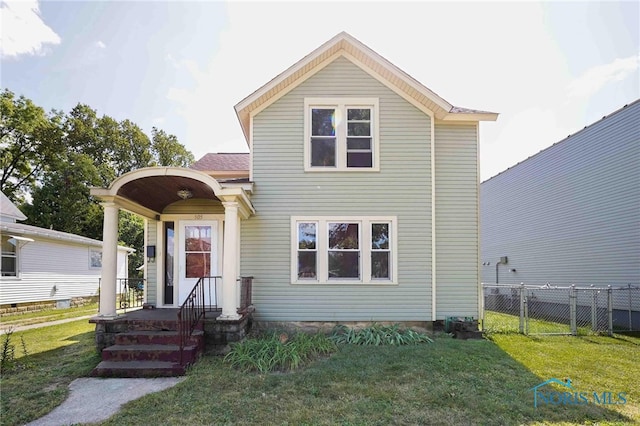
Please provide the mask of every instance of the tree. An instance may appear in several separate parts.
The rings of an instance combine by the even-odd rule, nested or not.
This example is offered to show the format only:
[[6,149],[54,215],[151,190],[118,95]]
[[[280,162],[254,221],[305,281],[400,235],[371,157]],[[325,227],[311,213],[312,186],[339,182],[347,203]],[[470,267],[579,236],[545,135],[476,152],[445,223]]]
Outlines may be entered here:
[[56,163],[49,172],[45,174],[41,182],[32,189],[32,202],[21,207],[27,217],[27,223],[33,225],[81,235],[96,239],[101,239],[102,229],[102,217],[91,204],[96,202],[90,198],[89,188],[99,183],[100,178],[91,158],[87,155],[82,153],[69,152]]
[[63,150],[61,143],[61,113],[54,111],[47,114],[30,100],[21,95],[18,99],[11,91],[5,89],[0,95],[0,167],[1,171],[0,182],[0,189],[10,199],[15,202],[22,202],[32,185],[40,179],[52,161],[54,161]]
[[193,154],[184,147],[184,145],[180,144],[175,135],[168,135],[162,130],[152,127],[152,149],[154,157],[155,165],[162,166],[166,166],[187,167],[194,162]]
[[144,223],[143,219],[131,213],[124,211],[120,211],[119,216],[119,236],[120,244],[129,247],[133,248],[137,251],[129,255],[128,270],[128,276],[131,278],[142,278],[142,272],[138,269],[144,262]]

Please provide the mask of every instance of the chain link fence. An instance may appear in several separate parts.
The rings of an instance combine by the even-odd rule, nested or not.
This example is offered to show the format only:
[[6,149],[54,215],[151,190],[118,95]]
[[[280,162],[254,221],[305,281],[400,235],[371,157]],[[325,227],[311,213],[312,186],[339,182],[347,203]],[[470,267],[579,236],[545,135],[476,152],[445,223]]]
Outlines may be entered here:
[[608,333],[631,331],[640,331],[640,286],[604,287],[583,287],[579,286],[561,287],[549,285],[535,286],[521,284],[519,286],[483,284],[483,318],[482,325],[483,331],[498,332],[514,332],[526,334],[585,334],[589,332]]

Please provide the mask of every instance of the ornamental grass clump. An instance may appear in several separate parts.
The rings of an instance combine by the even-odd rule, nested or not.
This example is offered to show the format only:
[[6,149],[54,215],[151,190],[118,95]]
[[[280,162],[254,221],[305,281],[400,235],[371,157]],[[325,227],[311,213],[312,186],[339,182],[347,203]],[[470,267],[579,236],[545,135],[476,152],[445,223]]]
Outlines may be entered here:
[[235,368],[244,371],[258,371],[262,373],[277,371],[289,371],[302,367],[320,356],[332,353],[337,349],[335,343],[323,334],[316,334],[312,335],[300,332],[290,338],[288,334],[284,333],[273,332],[265,335],[250,339],[231,345],[231,351],[225,356],[224,361],[231,364]]
[[330,339],[339,344],[369,345],[373,346],[390,345],[414,345],[422,343],[433,343],[433,340],[425,334],[417,332],[408,328],[401,328],[399,324],[389,325],[374,324],[368,327],[360,329],[350,328],[344,325],[338,325],[334,328]]

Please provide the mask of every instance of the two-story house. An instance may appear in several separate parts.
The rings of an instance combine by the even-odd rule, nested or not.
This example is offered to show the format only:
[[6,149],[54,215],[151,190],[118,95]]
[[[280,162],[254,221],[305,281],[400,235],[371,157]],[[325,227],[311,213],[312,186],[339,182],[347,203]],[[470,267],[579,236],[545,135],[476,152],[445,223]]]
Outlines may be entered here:
[[[181,307],[200,278],[219,275],[212,293],[204,291],[205,304],[222,308],[217,321],[239,321],[242,317],[239,277],[253,277],[252,293],[253,319],[261,323],[378,321],[430,323],[453,315],[478,318],[480,300],[478,122],[496,120],[498,114],[454,106],[348,34],[340,33],[237,104],[235,108],[250,154],[210,154],[190,168],[149,168],[131,172],[115,180],[110,187],[91,191],[105,202],[104,241],[115,249],[117,241],[117,211],[124,208],[145,217],[148,258],[146,265],[146,302],[158,309]],[[100,316],[105,321],[115,315],[114,291],[108,287],[115,271],[105,267],[113,260],[115,251],[103,253],[104,272]]]

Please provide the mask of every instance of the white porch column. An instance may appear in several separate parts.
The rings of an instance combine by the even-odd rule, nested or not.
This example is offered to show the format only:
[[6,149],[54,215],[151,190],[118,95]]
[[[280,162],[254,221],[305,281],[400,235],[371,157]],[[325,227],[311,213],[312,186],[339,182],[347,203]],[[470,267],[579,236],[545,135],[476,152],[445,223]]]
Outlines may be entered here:
[[101,282],[99,308],[99,316],[104,317],[117,317],[116,308],[117,255],[118,235],[118,216],[119,208],[115,203],[111,202],[102,203],[104,210],[102,259]]
[[224,201],[222,203],[225,208],[223,263],[222,280],[223,284],[222,293],[222,312],[218,319],[221,320],[239,320],[241,316],[237,314],[237,302],[238,285],[237,281],[238,261],[238,250],[239,220],[238,216],[239,204],[237,201]]

